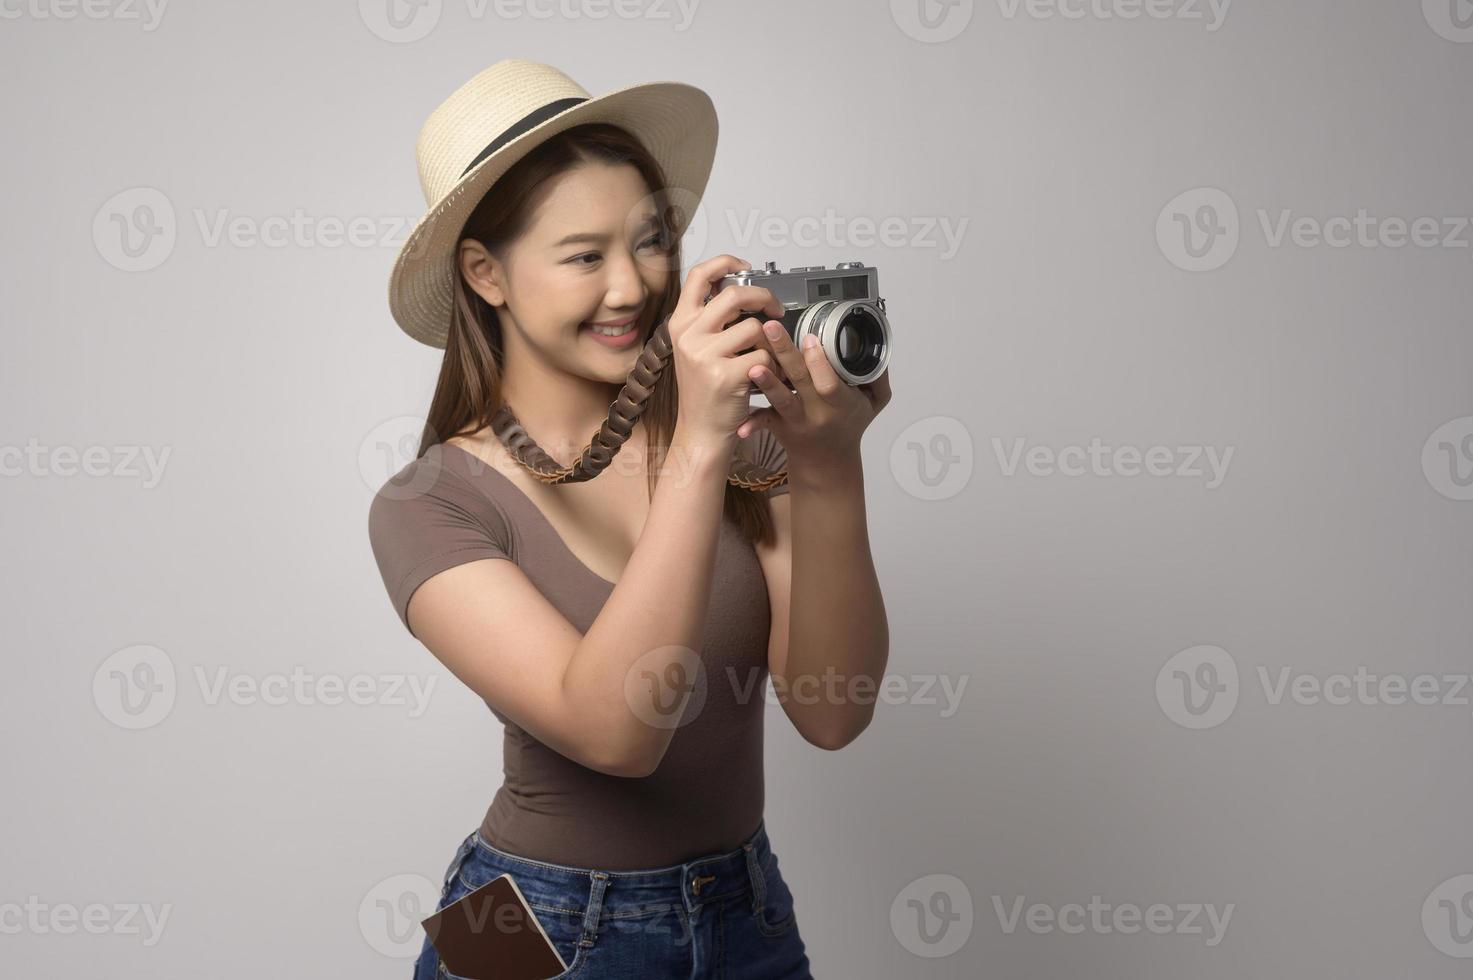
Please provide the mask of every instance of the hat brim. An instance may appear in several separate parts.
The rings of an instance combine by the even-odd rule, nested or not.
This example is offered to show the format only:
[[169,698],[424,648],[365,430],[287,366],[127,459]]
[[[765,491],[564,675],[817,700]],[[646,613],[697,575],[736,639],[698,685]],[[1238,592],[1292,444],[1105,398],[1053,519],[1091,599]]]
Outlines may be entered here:
[[[690,194],[695,201],[703,195],[714,161],[719,126],[711,98],[701,89],[680,82],[654,82],[636,85],[585,101],[556,115],[506,144],[467,173],[417,224],[398,253],[389,279],[389,306],[396,323],[413,338],[432,347],[445,348],[454,298],[454,267],[459,237],[465,222],[495,181],[548,137],[578,125],[599,121],[622,127],[638,138],[662,167],[669,187]],[[693,215],[689,208],[677,208],[677,238]]]

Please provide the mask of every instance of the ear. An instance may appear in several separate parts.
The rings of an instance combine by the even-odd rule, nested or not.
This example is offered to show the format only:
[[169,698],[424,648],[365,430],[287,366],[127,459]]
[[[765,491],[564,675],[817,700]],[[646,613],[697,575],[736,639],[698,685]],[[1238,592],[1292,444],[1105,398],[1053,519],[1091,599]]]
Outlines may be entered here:
[[504,265],[478,241],[473,239],[465,239],[460,242],[458,257],[461,273],[470,288],[491,306],[498,308],[506,304],[504,288],[505,272]]

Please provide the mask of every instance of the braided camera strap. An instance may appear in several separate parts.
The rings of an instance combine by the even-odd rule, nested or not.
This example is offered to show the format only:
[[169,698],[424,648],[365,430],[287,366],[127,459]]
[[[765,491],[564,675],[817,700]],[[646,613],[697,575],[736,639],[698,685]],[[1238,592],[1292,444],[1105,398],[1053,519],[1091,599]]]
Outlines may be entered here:
[[[638,419],[642,416],[656,383],[668,366],[673,350],[669,337],[667,320],[657,325],[615,401],[611,404],[609,415],[575,464],[568,467],[562,466],[537,445],[508,405],[503,404],[492,418],[491,427],[516,460],[536,478],[547,484],[582,482],[595,478],[610,464],[620,448],[629,438]],[[728,483],[756,493],[786,483],[788,470],[770,471],[738,456],[733,456],[727,478]]]

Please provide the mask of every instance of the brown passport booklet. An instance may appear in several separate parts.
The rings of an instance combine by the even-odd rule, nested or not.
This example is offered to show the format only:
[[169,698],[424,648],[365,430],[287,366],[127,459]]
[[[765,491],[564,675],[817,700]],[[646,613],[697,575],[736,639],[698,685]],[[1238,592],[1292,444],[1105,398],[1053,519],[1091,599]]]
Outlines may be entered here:
[[518,887],[509,874],[503,874],[423,920],[423,926],[447,971],[470,980],[545,980],[566,971],[567,965],[547,935]]

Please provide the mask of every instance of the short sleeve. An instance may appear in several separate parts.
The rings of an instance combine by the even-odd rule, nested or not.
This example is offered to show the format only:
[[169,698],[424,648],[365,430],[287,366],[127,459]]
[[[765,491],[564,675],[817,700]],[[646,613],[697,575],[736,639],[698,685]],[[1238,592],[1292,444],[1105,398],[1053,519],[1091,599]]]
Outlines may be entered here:
[[[746,440],[746,450],[749,458],[763,469],[774,472],[786,469],[788,463],[786,450],[771,431],[764,427],[759,429]],[[760,493],[764,497],[771,498],[789,492],[789,483],[785,482]]]
[[411,598],[420,585],[436,574],[457,565],[486,558],[512,558],[510,524],[495,501],[440,465],[438,454],[433,452],[409,464],[379,489],[369,508],[369,538],[378,567],[396,614],[413,636],[406,614]]

